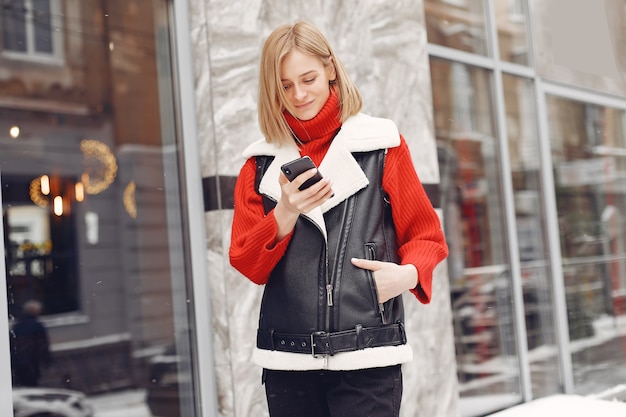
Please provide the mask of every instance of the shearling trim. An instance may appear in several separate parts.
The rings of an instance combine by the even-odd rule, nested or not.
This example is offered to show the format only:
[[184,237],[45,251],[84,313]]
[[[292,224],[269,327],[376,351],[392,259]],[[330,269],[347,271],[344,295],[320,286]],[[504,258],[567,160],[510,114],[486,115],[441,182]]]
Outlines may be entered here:
[[[334,141],[338,138],[344,138],[344,142],[347,149],[351,152],[362,152],[385,148],[390,148],[399,146],[400,142],[398,129],[393,121],[388,119],[373,117],[359,112],[358,114],[349,118],[343,123],[340,131]],[[281,147],[268,143],[263,137],[247,146],[243,151],[242,156],[247,159],[253,156],[261,155],[276,156],[278,152],[290,148],[290,153],[298,151],[295,145],[284,145]]]
[[274,351],[255,348],[252,356],[253,362],[257,365],[268,369],[294,371],[317,370],[353,370],[389,366],[409,362],[413,359],[413,350],[409,344],[395,346],[388,346],[364,349],[351,352],[344,352],[330,356],[314,357],[308,354]]
[[[334,196],[320,206],[305,215],[318,225],[321,231],[325,234],[325,226],[323,214],[368,185],[369,181],[351,152],[364,152],[395,147],[400,144],[400,135],[392,120],[373,117],[360,113],[344,122],[339,132],[331,144],[326,155],[318,168],[321,174],[331,180]],[[281,165],[299,157],[299,151],[295,145],[286,145],[279,147],[268,143],[263,139],[253,143],[244,150],[243,156],[247,158],[258,155],[274,156],[274,159],[267,169],[259,185],[259,192],[277,201],[281,195],[281,189],[278,180]]]

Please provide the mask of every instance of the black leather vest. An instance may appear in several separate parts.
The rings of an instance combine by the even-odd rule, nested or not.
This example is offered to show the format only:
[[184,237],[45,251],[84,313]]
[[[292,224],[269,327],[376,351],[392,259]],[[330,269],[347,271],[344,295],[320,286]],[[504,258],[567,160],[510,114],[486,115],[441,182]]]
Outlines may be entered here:
[[[401,295],[380,305],[372,272],[354,267],[350,261],[353,257],[394,262],[398,262],[396,234],[391,215],[391,208],[382,187],[382,180],[386,150],[381,150],[352,154],[369,180],[369,185],[324,214],[328,237],[326,241],[318,226],[302,214],[297,221],[291,241],[281,261],[276,265],[264,290],[260,313],[257,346],[263,349],[273,349],[275,343],[272,334],[303,335],[300,347],[278,349],[305,353],[311,349],[305,345],[307,335],[318,333],[333,333],[363,328],[369,329],[391,327],[400,331],[402,335],[378,345],[401,344],[406,342],[403,326],[404,315]],[[268,156],[257,156],[256,192],[260,179],[273,158]],[[263,195],[265,209],[268,213],[277,203]],[[286,344],[281,338],[278,343]]]

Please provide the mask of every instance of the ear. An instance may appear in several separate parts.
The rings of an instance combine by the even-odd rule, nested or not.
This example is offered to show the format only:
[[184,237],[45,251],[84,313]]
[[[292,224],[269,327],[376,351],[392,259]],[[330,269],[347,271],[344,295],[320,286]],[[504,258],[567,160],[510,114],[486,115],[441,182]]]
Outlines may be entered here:
[[335,82],[336,80],[336,69],[334,61],[332,57],[331,56],[329,62],[326,68],[326,74],[328,79],[331,83],[331,84]]

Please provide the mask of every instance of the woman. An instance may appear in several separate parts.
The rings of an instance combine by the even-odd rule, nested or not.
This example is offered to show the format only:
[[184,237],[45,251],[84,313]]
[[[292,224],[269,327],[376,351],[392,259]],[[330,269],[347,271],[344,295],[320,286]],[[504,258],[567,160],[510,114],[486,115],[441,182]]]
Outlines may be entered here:
[[[264,44],[260,64],[259,121],[264,137],[244,150],[246,161],[237,180],[230,257],[231,264],[253,282],[265,286],[253,359],[262,368],[270,416],[398,416],[402,390],[401,364],[412,360],[412,351],[406,340],[401,293],[410,290],[422,303],[430,302],[432,271],[448,254],[441,226],[414,169],[407,145],[392,121],[363,115],[361,95],[323,34],[311,24],[301,21],[274,29]],[[315,168],[304,172],[290,182],[280,170],[281,165],[305,155],[310,156],[324,178],[308,188],[300,190],[300,185],[317,173]]]

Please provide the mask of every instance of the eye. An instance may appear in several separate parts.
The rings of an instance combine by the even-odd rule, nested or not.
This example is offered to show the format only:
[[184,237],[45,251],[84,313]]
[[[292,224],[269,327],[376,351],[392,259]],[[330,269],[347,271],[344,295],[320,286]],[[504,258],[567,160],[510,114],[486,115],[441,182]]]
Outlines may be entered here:
[[283,89],[286,91],[292,86],[290,85],[283,85]]
[[313,78],[305,79],[304,81],[306,84],[310,84],[314,82],[316,78],[314,76]]

